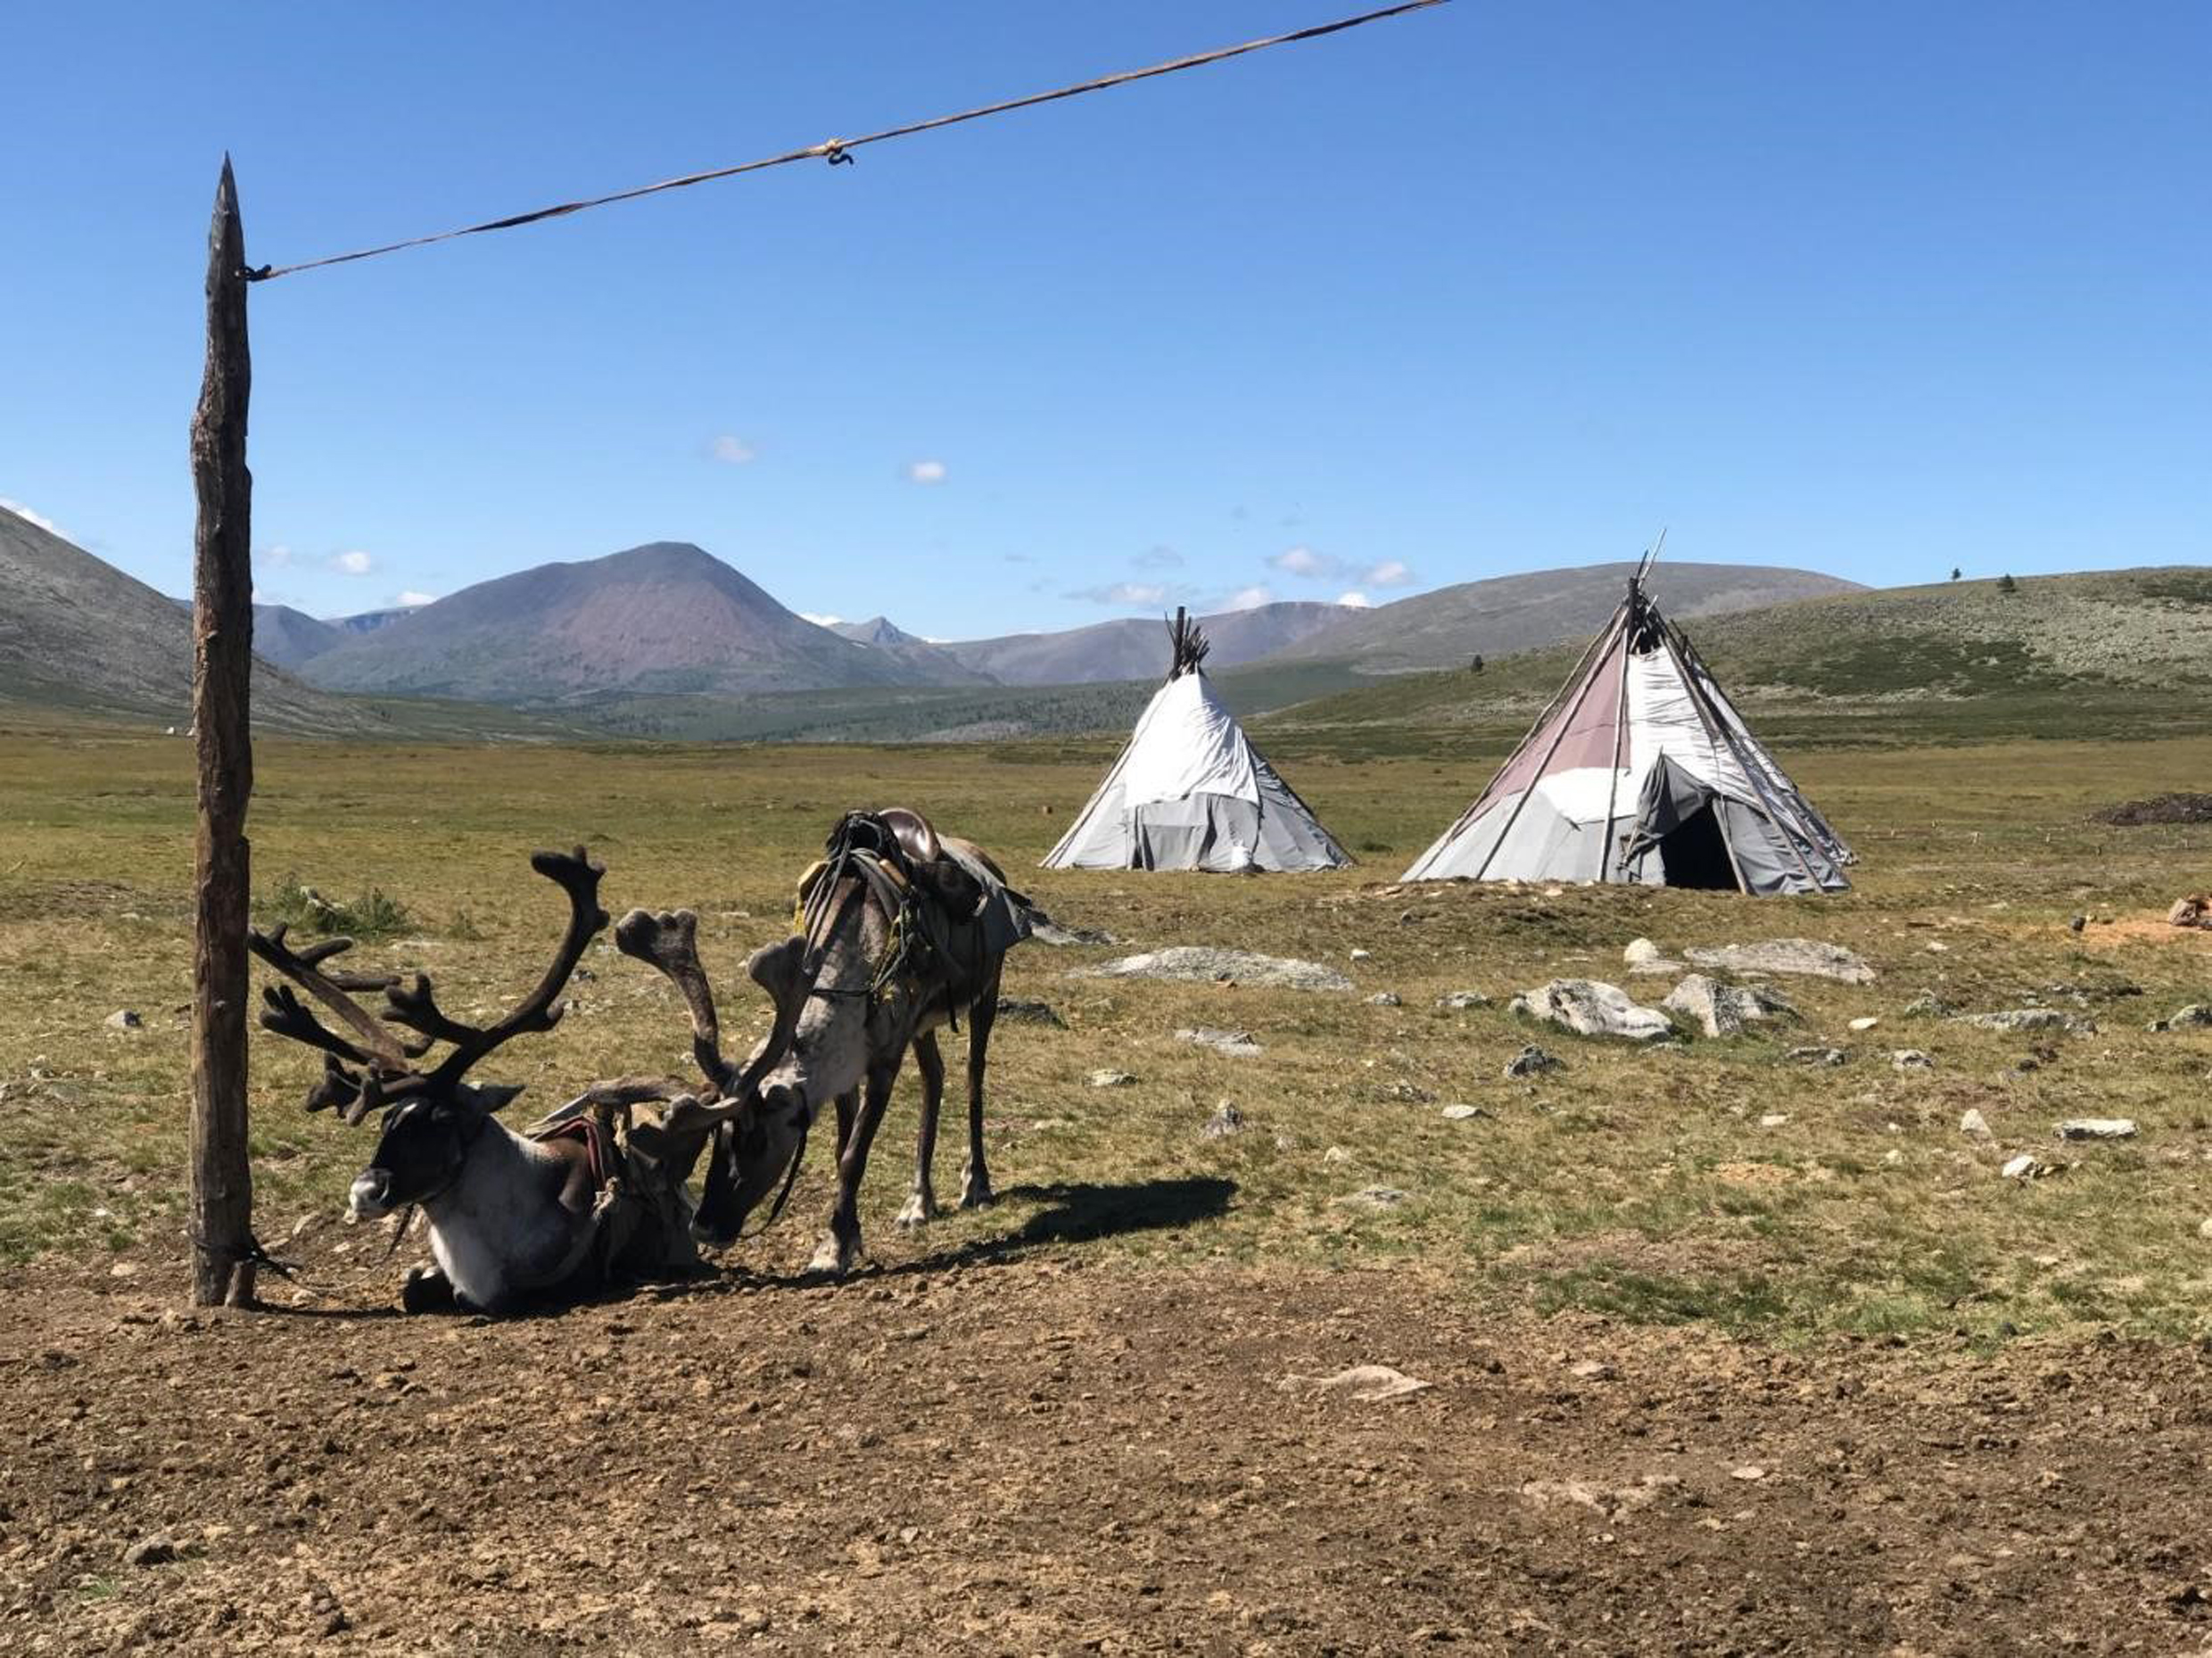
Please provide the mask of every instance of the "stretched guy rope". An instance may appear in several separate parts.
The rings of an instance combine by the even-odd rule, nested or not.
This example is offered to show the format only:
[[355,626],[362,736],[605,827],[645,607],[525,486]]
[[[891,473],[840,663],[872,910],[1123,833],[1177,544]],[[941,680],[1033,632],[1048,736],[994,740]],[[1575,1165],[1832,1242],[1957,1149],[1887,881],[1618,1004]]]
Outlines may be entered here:
[[1202,66],[1278,45],[1313,39],[1444,4],[1447,0],[1406,0],[1399,4],[1345,19],[962,111],[878,131],[850,139],[834,139],[777,155],[393,243],[290,264],[248,268],[243,274],[249,281],[264,281],[301,272],[376,257],[468,235],[517,227],[547,219],[806,160],[825,159],[833,165],[850,161],[850,152],[856,148]]

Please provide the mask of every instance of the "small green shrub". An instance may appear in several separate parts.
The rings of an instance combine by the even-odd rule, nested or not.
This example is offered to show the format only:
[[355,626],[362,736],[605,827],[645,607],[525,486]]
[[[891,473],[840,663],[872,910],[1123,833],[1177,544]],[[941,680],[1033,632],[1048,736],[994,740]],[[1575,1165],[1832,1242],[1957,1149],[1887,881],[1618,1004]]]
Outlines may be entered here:
[[292,873],[281,878],[273,893],[260,898],[254,906],[257,922],[264,928],[282,924],[294,931],[326,936],[345,936],[364,943],[392,937],[410,930],[413,920],[405,903],[374,887],[351,903],[329,899]]

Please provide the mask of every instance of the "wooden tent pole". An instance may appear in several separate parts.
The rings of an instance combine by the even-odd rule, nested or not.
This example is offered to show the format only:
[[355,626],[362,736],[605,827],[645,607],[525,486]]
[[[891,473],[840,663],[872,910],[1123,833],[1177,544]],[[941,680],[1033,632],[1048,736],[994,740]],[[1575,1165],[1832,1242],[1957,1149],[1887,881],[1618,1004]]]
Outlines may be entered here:
[[243,230],[231,162],[226,154],[215,198],[209,248],[205,367],[189,440],[197,507],[194,566],[193,711],[197,764],[189,1223],[193,1245],[193,1300],[199,1305],[250,1305],[256,1289],[246,1093],[247,961],[250,850],[243,830],[253,780],[249,713],[252,656],[251,483],[245,455],[251,375]]

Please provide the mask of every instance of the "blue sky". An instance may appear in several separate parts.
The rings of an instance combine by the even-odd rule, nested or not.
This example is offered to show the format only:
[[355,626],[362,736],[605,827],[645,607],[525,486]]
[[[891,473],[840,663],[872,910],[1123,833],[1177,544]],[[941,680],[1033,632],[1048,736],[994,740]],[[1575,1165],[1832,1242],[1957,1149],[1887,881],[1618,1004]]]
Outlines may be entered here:
[[[2212,14],[2203,4],[1457,4],[1164,80],[865,151],[852,168],[809,165],[260,286],[253,293],[255,523],[262,596],[334,615],[656,539],[697,540],[797,607],[961,637],[1253,598],[1390,597],[1490,574],[1631,556],[1664,524],[1678,557],[1807,565],[1873,582],[2212,559]],[[164,590],[186,589],[192,509],[184,433],[198,381],[205,221],[221,152],[235,156],[252,260],[280,263],[785,149],[1326,19],[1354,0],[665,5],[9,5],[0,187],[14,243],[0,276],[8,396],[0,399],[0,494]]]

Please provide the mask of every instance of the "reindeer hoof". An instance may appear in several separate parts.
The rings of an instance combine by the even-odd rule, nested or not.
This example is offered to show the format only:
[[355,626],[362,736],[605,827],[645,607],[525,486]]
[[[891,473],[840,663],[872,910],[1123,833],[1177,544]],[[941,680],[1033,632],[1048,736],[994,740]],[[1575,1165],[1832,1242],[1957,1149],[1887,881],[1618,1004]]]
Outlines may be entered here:
[[834,1234],[824,1238],[817,1247],[810,1259],[806,1269],[809,1274],[841,1278],[848,1273],[855,1250],[846,1248]]
[[400,1297],[402,1310],[409,1315],[455,1310],[458,1305],[452,1283],[435,1266],[419,1266],[409,1270],[402,1281]]
[[992,1208],[995,1202],[995,1195],[987,1181],[972,1181],[965,1187],[959,1207],[964,1210],[978,1210]]
[[936,1218],[937,1210],[934,1198],[920,1192],[913,1192],[896,1217],[896,1224],[903,1228],[918,1228]]

